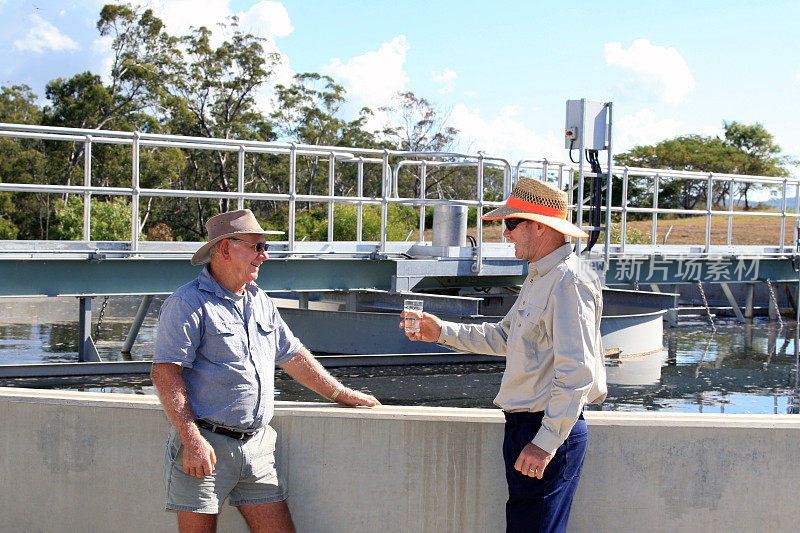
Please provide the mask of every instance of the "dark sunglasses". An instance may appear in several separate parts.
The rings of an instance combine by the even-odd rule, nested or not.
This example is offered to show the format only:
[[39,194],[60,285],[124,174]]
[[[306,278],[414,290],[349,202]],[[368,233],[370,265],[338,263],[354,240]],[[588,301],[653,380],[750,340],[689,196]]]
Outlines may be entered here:
[[514,231],[520,223],[528,221],[527,219],[519,218],[505,218],[504,221],[506,228],[510,231]]
[[233,237],[229,237],[229,239],[241,242],[253,247],[254,251],[258,253],[266,252],[269,247],[268,243],[264,242],[259,242],[255,243],[245,240]]

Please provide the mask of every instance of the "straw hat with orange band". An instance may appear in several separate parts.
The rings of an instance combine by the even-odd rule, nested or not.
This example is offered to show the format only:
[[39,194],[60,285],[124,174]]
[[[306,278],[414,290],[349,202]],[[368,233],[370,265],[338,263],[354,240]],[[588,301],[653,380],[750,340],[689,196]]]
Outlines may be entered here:
[[494,220],[512,218],[526,219],[538,222],[568,236],[578,238],[587,238],[588,234],[567,220],[568,212],[568,198],[566,193],[544,182],[529,178],[522,178],[515,186],[511,194],[507,199],[505,205],[491,211],[481,218],[485,220]]

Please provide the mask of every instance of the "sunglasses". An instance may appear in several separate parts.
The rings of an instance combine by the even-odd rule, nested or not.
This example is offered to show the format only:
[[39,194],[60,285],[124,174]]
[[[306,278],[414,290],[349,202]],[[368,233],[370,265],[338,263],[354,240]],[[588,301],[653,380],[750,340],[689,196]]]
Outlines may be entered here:
[[528,221],[527,219],[519,218],[505,218],[504,221],[506,228],[510,231],[514,231],[520,223]]
[[233,237],[229,237],[229,239],[241,242],[252,247],[256,253],[262,253],[267,251],[269,247],[268,243],[264,242],[260,242],[254,243],[246,240]]

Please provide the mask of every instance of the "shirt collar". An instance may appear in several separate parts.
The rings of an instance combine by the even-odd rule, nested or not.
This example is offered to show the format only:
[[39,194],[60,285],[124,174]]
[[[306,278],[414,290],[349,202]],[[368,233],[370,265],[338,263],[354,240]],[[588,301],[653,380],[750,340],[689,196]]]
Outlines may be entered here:
[[[232,299],[229,291],[220,285],[213,277],[208,270],[209,266],[205,265],[198,277],[200,289],[214,294],[220,298]],[[259,289],[255,282],[249,282],[244,290],[253,294]]]
[[529,269],[534,275],[541,276],[545,275],[557,265],[565,260],[572,252],[572,243],[566,243],[537,261],[529,263]]

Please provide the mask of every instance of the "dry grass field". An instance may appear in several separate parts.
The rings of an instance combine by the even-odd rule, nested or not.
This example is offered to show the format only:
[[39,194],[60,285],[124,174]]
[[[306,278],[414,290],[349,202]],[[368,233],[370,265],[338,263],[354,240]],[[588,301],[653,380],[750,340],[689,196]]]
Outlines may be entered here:
[[[732,226],[732,245],[758,245],[765,246],[778,245],[781,221],[780,217],[734,215]],[[669,230],[667,244],[703,244],[705,240],[705,231],[706,217],[668,218],[660,217],[658,221],[657,242],[661,243]],[[711,244],[724,245],[727,241],[728,216],[713,216],[711,223]],[[646,240],[644,242],[649,244],[652,230],[652,219],[628,222],[628,228],[634,228],[640,232]],[[497,223],[484,223],[484,241],[489,242],[499,242],[501,238],[501,226]],[[785,244],[789,245],[795,239],[794,218],[787,217],[785,224]],[[432,239],[432,231],[428,228],[425,233],[427,242]],[[467,232],[474,235],[476,229],[472,226]],[[414,232],[410,240],[417,240],[418,233]]]

